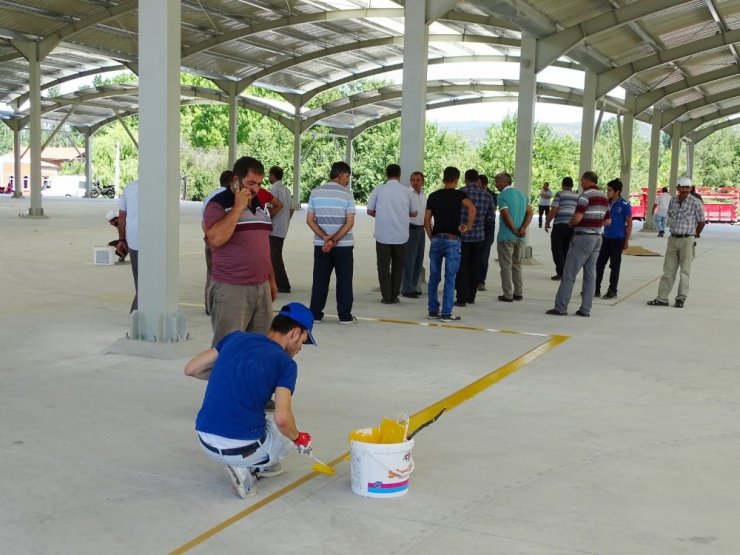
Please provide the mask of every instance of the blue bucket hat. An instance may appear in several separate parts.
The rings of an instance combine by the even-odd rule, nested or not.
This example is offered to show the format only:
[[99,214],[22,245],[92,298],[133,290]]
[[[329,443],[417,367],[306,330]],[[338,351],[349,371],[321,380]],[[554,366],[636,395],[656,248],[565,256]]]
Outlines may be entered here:
[[294,321],[307,330],[308,337],[304,344],[316,345],[316,342],[312,334],[312,329],[314,322],[314,318],[313,314],[309,308],[302,304],[297,302],[292,302],[282,307],[278,315],[286,317]]

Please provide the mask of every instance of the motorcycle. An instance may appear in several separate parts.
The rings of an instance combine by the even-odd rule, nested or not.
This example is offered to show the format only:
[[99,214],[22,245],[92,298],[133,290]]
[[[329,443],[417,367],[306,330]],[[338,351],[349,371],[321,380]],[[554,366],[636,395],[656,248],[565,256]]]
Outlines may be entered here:
[[101,187],[99,183],[93,183],[90,193],[90,198],[96,198],[101,195],[110,198],[115,198],[115,188],[113,185],[105,186]]

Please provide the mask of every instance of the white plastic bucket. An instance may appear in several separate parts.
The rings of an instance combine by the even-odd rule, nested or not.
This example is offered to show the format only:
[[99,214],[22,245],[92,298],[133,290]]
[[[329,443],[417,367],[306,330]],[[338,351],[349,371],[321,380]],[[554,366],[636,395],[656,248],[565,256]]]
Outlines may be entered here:
[[414,468],[414,462],[411,453],[414,443],[413,439],[401,443],[383,444],[351,440],[351,486],[353,492],[364,497],[381,498],[389,498],[401,496],[408,492],[409,478]]

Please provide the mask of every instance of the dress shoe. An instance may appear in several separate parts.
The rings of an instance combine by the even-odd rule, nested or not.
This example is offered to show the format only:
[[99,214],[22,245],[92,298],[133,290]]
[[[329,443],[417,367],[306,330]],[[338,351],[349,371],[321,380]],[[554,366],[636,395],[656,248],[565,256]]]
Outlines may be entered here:
[[413,293],[403,293],[402,296],[406,298],[413,298],[413,299],[421,297],[419,296],[421,295],[415,292],[411,292]]
[[508,298],[503,295],[499,295],[501,296],[498,296],[498,300],[502,302],[512,302],[515,300],[512,298]]

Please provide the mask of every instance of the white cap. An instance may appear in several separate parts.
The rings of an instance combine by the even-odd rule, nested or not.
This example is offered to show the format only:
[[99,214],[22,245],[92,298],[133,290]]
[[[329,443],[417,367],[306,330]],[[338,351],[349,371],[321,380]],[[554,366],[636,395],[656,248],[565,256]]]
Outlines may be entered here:
[[691,178],[687,176],[683,176],[678,179],[677,184],[678,187],[684,187],[689,186],[689,187],[693,185]]
[[106,217],[105,215],[107,221],[111,221],[113,218],[118,217],[118,212],[114,210],[111,210],[106,213]]

